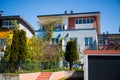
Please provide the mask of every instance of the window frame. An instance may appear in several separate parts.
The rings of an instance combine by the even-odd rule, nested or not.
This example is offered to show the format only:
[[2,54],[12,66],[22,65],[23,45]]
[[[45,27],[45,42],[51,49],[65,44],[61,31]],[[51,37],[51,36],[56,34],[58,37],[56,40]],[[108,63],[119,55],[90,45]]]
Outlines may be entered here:
[[94,23],[94,18],[79,18],[75,19],[75,24],[90,24]]
[[86,37],[84,38],[85,44],[85,46],[91,46],[93,43],[93,37]]

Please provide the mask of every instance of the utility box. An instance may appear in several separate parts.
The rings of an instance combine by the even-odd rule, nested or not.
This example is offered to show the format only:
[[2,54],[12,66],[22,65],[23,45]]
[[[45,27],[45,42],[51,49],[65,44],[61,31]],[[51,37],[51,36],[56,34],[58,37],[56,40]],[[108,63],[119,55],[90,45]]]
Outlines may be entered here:
[[85,61],[84,66],[84,80],[120,80],[120,50],[99,50],[101,51],[93,50],[88,50],[84,51],[85,56],[83,57],[85,58],[84,61]]

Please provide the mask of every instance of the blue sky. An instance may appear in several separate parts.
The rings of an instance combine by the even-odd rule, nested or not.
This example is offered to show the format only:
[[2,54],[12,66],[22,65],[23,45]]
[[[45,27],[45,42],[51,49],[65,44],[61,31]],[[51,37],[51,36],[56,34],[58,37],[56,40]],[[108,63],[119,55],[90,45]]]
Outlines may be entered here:
[[6,16],[11,15],[19,15],[23,18],[30,24],[35,28],[33,29],[39,29],[39,26],[37,24],[39,20],[38,21],[37,15],[54,14],[62,14],[66,9],[69,13],[72,9],[75,13],[85,12],[89,12],[100,11],[100,15],[101,15],[100,19],[101,33],[108,31],[110,33],[118,33],[118,29],[120,25],[120,0],[0,0],[0,10],[4,11],[4,15]]

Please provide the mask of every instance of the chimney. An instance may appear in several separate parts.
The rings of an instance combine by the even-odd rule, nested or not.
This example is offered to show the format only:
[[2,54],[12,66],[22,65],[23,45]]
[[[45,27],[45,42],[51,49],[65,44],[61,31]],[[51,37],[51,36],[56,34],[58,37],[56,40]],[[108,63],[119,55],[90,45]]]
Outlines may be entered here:
[[108,30],[107,32],[106,30],[106,34],[109,34]]
[[64,14],[67,14],[67,10],[66,11],[65,9]]
[[120,32],[120,25],[119,28],[118,32]]
[[105,33],[106,32],[103,32],[103,36]]
[[71,10],[70,13],[73,14],[73,10]]
[[0,11],[0,16],[3,16],[4,11]]

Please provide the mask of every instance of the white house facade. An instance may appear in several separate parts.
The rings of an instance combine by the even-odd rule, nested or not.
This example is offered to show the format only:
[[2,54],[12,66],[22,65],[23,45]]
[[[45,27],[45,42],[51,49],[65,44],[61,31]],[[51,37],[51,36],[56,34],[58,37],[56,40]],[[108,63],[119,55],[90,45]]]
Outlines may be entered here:
[[62,40],[62,50],[65,51],[67,42],[70,40],[75,40],[77,43],[77,47],[81,58],[82,56],[83,58],[83,51],[87,49],[92,50],[96,50],[98,45],[97,34],[101,33],[100,32],[100,12],[93,12],[79,13],[75,13],[71,12],[71,13],[60,14],[44,15],[39,15],[38,17],[39,19],[41,24],[40,30],[36,30],[35,33],[35,35],[42,38],[43,36],[44,38],[45,33],[44,26],[42,26],[42,24],[46,23],[48,21],[53,21],[57,20],[58,21],[62,21],[62,24],[58,24],[56,25],[55,23],[53,34],[51,41],[57,43],[61,42],[60,41],[61,38]]

